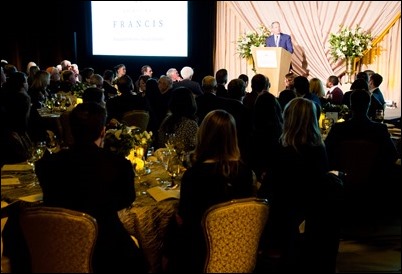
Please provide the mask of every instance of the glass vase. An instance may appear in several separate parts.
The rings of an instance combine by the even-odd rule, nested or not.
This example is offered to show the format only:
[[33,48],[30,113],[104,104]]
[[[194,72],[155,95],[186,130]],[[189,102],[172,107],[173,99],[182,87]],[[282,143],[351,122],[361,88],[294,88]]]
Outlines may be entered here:
[[355,57],[353,56],[347,56],[346,59],[346,79],[345,83],[347,84],[349,83],[351,84],[353,82],[352,77],[354,73],[354,63]]

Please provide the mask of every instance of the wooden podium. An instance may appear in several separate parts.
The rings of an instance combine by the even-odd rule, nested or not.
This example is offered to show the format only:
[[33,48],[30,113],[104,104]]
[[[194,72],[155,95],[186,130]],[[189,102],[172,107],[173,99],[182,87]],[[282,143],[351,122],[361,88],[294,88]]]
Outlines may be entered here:
[[281,91],[285,89],[285,76],[289,71],[290,66],[291,62],[291,53],[284,49],[280,47],[256,47],[252,49],[252,54],[255,64],[256,73],[262,74],[268,77],[271,85],[269,89],[270,93],[277,97]]

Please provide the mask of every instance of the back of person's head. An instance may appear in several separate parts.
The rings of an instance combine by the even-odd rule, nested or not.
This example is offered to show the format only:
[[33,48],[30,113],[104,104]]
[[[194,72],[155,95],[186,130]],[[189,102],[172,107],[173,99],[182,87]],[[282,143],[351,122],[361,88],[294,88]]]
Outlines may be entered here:
[[42,70],[39,70],[35,75],[32,82],[31,87],[35,89],[42,89],[46,88],[49,84],[50,82],[50,78],[51,74],[46,71]]
[[116,72],[121,68],[125,68],[125,65],[123,64],[119,64],[115,66],[114,69]]
[[204,92],[205,93],[209,93],[207,92],[214,93],[215,93],[217,88],[217,82],[215,78],[213,76],[207,75],[202,79],[201,86]]
[[369,81],[369,77],[367,73],[363,72],[359,72],[359,74],[358,72],[356,76],[356,80],[358,79],[362,79],[366,81],[367,82]]
[[249,77],[245,74],[240,74],[238,77],[238,79],[240,79],[244,81],[247,88],[247,86],[249,81]]
[[333,84],[335,86],[339,84],[339,78],[335,75],[331,75],[330,77],[329,75],[328,82],[329,82]]
[[280,139],[283,146],[290,146],[298,150],[303,145],[311,145],[315,146],[324,144],[323,143],[320,129],[318,125],[316,104],[312,101],[302,97],[298,97],[291,100],[286,106],[283,112],[283,131]]
[[369,79],[370,79],[371,75],[373,75],[375,72],[372,70],[364,70],[363,72],[367,74]]
[[324,96],[325,96],[325,92],[323,84],[321,80],[317,78],[312,78],[309,82],[309,88],[311,93],[315,94],[320,98]]
[[104,81],[103,77],[99,74],[92,74],[89,79],[89,84],[94,87],[98,87],[96,88],[102,89],[103,87],[103,81]]
[[115,75],[114,71],[110,70],[105,70],[103,74],[104,81],[105,80],[110,81],[114,81],[113,80],[115,76]]
[[261,74],[257,74],[253,76],[251,82],[251,87],[253,91],[262,92],[260,91],[267,90],[270,84],[269,85],[269,80],[265,75]]
[[100,136],[105,127],[107,114],[105,108],[98,104],[93,102],[79,104],[71,111],[70,116],[70,121],[71,129],[75,144],[80,145],[88,145],[94,143]]
[[179,87],[175,89],[174,89],[172,93],[171,98],[169,105],[169,108],[172,114],[173,115],[177,117],[186,117],[191,119],[195,119],[195,114],[197,110],[197,107],[195,99],[191,90],[185,87]]
[[161,92],[163,93],[167,91],[173,87],[173,81],[170,77],[166,75],[163,75],[159,78],[158,83],[158,87],[160,91]]
[[74,72],[70,70],[63,70],[61,74],[61,81],[64,82],[72,82],[73,80],[74,77],[75,79]]
[[119,92],[121,92],[123,94],[128,94],[133,91],[134,87],[132,78],[128,75],[127,74],[122,76],[117,80],[117,85]]
[[294,88],[298,96],[303,96],[309,93],[310,93],[310,84],[308,79],[304,76],[296,76],[294,80]]
[[369,90],[368,83],[365,79],[361,78],[359,78],[355,80],[352,84],[350,88],[352,90],[363,89],[368,91]]
[[371,99],[370,93],[366,90],[362,89],[357,89],[352,92],[350,99],[351,110],[355,113],[357,113],[366,114],[369,108]]
[[208,159],[212,159],[217,160],[219,164],[226,162],[240,159],[240,153],[238,145],[236,123],[234,117],[229,113],[221,109],[210,111],[207,115],[206,115],[201,124],[197,133],[197,142],[195,152],[196,162],[202,162]]
[[92,75],[94,75],[95,71],[92,67],[87,67],[83,69],[80,72],[80,73],[82,77],[83,81],[85,81],[89,82]]
[[294,83],[294,78],[297,76],[292,72],[285,74],[285,84],[287,89],[293,89]]
[[232,79],[229,83],[227,88],[228,90],[228,97],[236,100],[242,100],[242,99],[245,95],[245,84],[243,80],[239,79]]
[[218,84],[226,84],[228,81],[228,73],[227,69],[220,69],[216,72],[215,77]]
[[376,73],[375,73],[370,76],[370,82],[371,80],[374,87],[379,87],[381,84],[383,80],[383,78],[380,74]]
[[14,92],[15,91],[19,91],[23,89],[27,92],[28,88],[27,77],[25,73],[18,71],[11,73],[8,78],[6,83],[4,84],[7,90]]
[[9,64],[5,64],[4,68],[4,72],[7,78],[13,73],[18,71],[17,67],[15,65]]
[[186,66],[181,69],[180,73],[184,80],[185,79],[190,79],[190,81],[194,73],[194,71],[191,67],[187,66]]
[[278,108],[278,103],[276,98],[273,94],[269,93],[265,93],[259,96],[258,96],[255,102],[253,115],[254,125],[255,130],[261,132],[265,132],[269,131],[278,138],[281,131],[283,121],[282,120],[282,109]]
[[84,103],[94,102],[99,104],[103,106],[105,106],[104,95],[104,91],[96,87],[89,87],[84,90],[82,99]]

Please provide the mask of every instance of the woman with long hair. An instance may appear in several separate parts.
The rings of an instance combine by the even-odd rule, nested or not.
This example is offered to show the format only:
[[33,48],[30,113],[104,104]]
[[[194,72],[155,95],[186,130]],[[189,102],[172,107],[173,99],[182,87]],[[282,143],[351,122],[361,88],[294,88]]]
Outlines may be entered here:
[[232,115],[223,110],[213,110],[206,115],[198,130],[196,147],[192,156],[192,166],[186,170],[182,178],[179,204],[177,216],[177,235],[179,240],[171,243],[178,250],[165,253],[177,256],[170,261],[169,271],[186,271],[202,273],[206,254],[206,246],[201,225],[202,216],[210,206],[233,199],[254,196],[253,171],[242,162],[237,140],[236,124]]

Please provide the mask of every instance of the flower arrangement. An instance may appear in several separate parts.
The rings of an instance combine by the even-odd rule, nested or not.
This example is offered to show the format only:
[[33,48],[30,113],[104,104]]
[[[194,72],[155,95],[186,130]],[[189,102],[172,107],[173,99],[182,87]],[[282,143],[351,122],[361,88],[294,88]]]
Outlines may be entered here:
[[83,96],[84,91],[87,87],[88,86],[81,82],[76,82],[71,88],[72,93],[78,98],[82,98]]
[[270,35],[270,31],[267,29],[265,25],[261,24],[258,28],[258,31],[246,32],[237,39],[237,52],[240,56],[242,58],[248,59],[252,57],[252,51],[251,51],[253,47],[263,47],[267,44],[265,44],[266,38]]
[[129,127],[123,124],[119,124],[114,128],[108,129],[105,136],[104,143],[104,148],[109,150],[116,154],[121,155],[125,157],[128,156],[132,148],[134,148],[134,138],[135,132]]
[[339,118],[343,118],[349,114],[349,110],[348,106],[344,104],[342,105],[337,105],[326,102],[322,107],[322,113],[331,112],[338,112],[338,116]]
[[335,62],[339,59],[344,59],[347,57],[362,57],[364,50],[371,49],[372,41],[372,35],[364,31],[357,25],[355,29],[352,29],[347,27],[343,28],[341,27],[341,31],[337,34],[331,33],[329,41],[330,45],[330,52]]
[[153,139],[152,140],[153,135],[152,131],[148,132],[147,131],[143,131],[143,132],[135,134],[134,137],[134,144],[138,146],[148,146],[152,143]]
[[138,128],[133,128],[128,126],[124,124],[117,124],[115,128],[107,129],[104,142],[104,148],[109,150],[116,154],[126,157],[130,154],[131,150],[136,146],[144,146],[148,145],[152,142],[152,138],[153,134],[150,132],[145,131],[140,133]]

